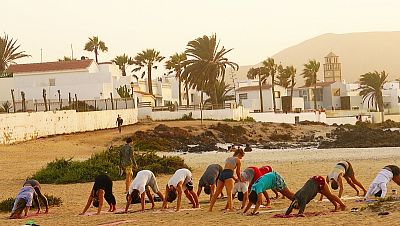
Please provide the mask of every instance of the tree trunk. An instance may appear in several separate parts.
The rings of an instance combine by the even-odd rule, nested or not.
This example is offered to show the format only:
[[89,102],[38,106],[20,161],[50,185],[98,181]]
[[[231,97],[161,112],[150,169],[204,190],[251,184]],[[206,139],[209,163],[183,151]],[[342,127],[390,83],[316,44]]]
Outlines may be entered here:
[[98,63],[98,51],[96,47],[94,50],[96,63]]
[[294,85],[294,81],[292,78],[291,92],[290,101],[290,105],[289,110],[292,111],[293,111],[292,107],[293,99],[293,91],[294,87],[293,83]]
[[316,91],[317,87],[316,89],[316,84],[315,82],[313,91],[314,95],[314,109],[317,110],[317,100]]
[[188,107],[189,105],[189,92],[188,87],[188,83],[186,80],[185,85],[186,93],[187,99],[186,97],[187,101],[186,99],[187,105]]
[[126,69],[124,64],[121,69],[122,71],[122,76],[126,76]]
[[384,112],[384,107],[382,93],[381,91],[378,91],[376,97],[377,95],[377,101],[378,111],[380,112]]
[[47,101],[46,94],[46,89],[43,89],[43,96],[45,108],[45,111],[48,111]]
[[180,106],[182,105],[181,92],[181,75],[180,77],[181,71],[179,70],[178,69],[176,77],[177,76],[178,78],[178,85],[179,105]]
[[216,83],[215,81],[210,84],[211,89],[210,92],[210,96],[212,103],[212,105],[218,105],[218,102],[216,92]]
[[261,74],[259,74],[259,84],[260,100],[260,112],[263,112],[263,100],[262,89]]
[[275,86],[274,88],[275,82],[275,75],[271,73],[272,86],[272,90],[273,106],[273,110],[275,114],[276,112],[276,108],[275,93]]
[[147,68],[148,76],[148,92],[152,95],[153,95],[152,84],[151,69],[152,65],[150,64],[149,63]]
[[26,112],[26,105],[25,98],[25,94],[22,90],[21,92],[22,104],[22,111],[25,112]]

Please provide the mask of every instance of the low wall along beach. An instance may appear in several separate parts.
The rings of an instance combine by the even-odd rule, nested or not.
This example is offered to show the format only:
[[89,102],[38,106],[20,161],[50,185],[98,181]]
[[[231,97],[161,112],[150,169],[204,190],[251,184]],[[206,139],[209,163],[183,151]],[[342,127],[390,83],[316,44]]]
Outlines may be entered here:
[[75,110],[39,112],[6,114],[0,114],[0,144],[10,144],[15,142],[28,140],[51,135],[90,131],[102,129],[115,128],[118,114],[124,119],[124,125],[133,124],[137,122],[137,109],[123,109],[119,110],[98,111],[86,112],[76,112]]

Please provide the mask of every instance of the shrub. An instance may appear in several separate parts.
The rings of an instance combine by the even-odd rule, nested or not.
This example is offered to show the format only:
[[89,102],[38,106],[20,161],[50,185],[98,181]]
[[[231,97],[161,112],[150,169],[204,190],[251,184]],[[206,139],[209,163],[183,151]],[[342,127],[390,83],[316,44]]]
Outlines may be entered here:
[[241,121],[248,122],[256,122],[256,121],[253,117],[247,116],[246,118],[241,120]]
[[[34,174],[33,178],[44,184],[63,184],[89,182],[94,181],[95,177],[100,174],[106,174],[114,180],[119,180],[125,178],[119,175],[119,147],[114,148],[112,146],[109,150],[93,155],[88,159],[84,161],[75,161],[71,159],[56,159],[55,161],[48,163],[46,167],[43,168]],[[147,169],[151,170],[154,174],[170,174],[180,168],[189,168],[181,157],[161,157],[152,152],[144,152],[134,156],[137,166],[134,173],[140,170]]]
[[[0,202],[0,211],[7,212],[11,212],[13,205],[15,201],[15,198],[9,198]],[[59,197],[54,196],[45,194],[46,199],[47,198],[49,206],[61,206],[62,204],[62,199]],[[33,204],[31,208],[36,209],[37,209],[35,202],[31,203]],[[44,202],[43,204],[39,198],[40,203],[42,210],[44,207]]]

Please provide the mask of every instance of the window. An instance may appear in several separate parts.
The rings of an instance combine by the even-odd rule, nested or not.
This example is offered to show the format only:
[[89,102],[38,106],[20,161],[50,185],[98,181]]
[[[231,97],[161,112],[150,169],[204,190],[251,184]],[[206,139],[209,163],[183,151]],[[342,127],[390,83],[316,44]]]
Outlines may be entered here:
[[55,86],[55,79],[53,78],[54,79],[49,79],[49,86]]
[[276,91],[274,92],[275,94],[275,98],[281,98],[281,96],[280,91]]
[[248,93],[242,93],[244,94],[239,94],[239,100],[241,100],[248,99],[247,94]]

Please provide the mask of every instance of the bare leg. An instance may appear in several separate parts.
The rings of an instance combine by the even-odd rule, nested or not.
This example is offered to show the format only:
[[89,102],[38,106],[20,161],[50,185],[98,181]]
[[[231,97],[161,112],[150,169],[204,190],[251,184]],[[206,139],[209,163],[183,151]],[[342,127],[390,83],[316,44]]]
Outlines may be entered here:
[[366,192],[367,192],[363,185],[356,179],[354,175],[351,177],[350,176],[351,181],[363,190],[364,194],[362,195],[365,196]]
[[286,186],[284,189],[280,191],[281,194],[285,197],[286,197],[292,201],[294,200],[294,195]]
[[233,210],[233,204],[232,193],[234,185],[234,180],[231,178],[225,180],[225,184],[227,195],[227,209],[229,210]]
[[219,195],[222,191],[224,186],[225,186],[224,182],[220,180],[218,180],[217,183],[217,187],[215,192],[211,199],[210,204],[209,211],[211,212],[216,201]]
[[321,189],[320,193],[327,197],[330,202],[335,206],[335,210],[336,212],[338,207],[337,204],[341,205],[340,206],[341,210],[345,210],[346,208],[345,204],[341,201],[341,199],[336,196],[337,195],[332,194],[327,184],[325,182],[325,185],[323,189]]

